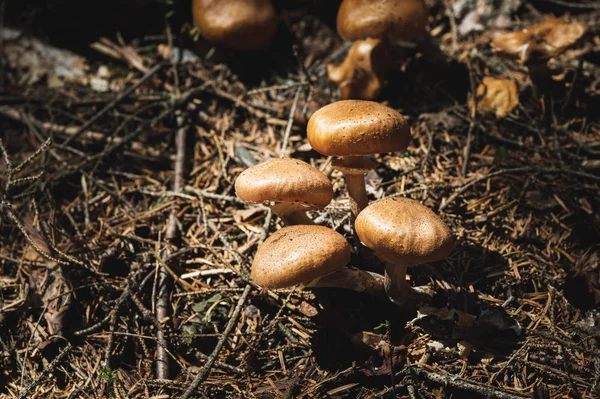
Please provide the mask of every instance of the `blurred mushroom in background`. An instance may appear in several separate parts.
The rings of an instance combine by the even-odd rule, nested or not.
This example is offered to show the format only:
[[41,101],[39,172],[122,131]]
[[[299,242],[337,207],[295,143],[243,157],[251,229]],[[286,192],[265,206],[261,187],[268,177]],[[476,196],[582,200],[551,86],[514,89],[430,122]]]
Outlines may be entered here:
[[340,66],[328,65],[328,77],[332,81],[340,84],[340,94],[342,99],[355,99],[372,100],[376,98],[382,85],[383,76],[390,65],[393,58],[393,46],[399,43],[410,43],[431,48],[426,30],[428,22],[428,10],[423,0],[343,0],[337,15],[337,31],[342,38],[349,41],[355,41],[346,58]]
[[262,50],[270,44],[276,32],[277,22],[274,8],[270,0],[193,0],[192,9],[194,24],[204,38],[211,42],[222,44],[235,50],[244,51]]

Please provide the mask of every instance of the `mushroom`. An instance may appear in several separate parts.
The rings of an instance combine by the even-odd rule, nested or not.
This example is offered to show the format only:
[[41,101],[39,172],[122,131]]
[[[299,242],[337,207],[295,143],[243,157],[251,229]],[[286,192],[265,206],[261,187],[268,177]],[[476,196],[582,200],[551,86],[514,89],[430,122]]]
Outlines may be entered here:
[[438,261],[446,257],[451,251],[455,244],[455,239],[447,225],[432,210],[416,201],[406,198],[395,197],[380,200],[371,204],[358,215],[355,222],[355,230],[362,243],[374,251],[376,256],[385,264],[385,290],[392,302],[402,307],[407,307],[427,297],[428,293],[425,287],[412,288],[406,281],[406,269],[420,264]]
[[300,285],[304,288],[313,288],[330,287],[343,288],[371,294],[385,299],[384,276],[354,268],[345,267],[351,256],[351,247],[344,237],[333,230],[323,226],[312,225],[285,226],[271,235],[258,249],[253,261],[251,275],[252,279],[257,285],[267,288],[283,288]]
[[340,94],[342,98],[375,99],[382,88],[384,75],[389,63],[389,57],[387,53],[387,49],[382,44],[381,40],[368,38],[368,39],[356,41],[350,49],[346,58],[341,65],[327,64],[328,79],[339,84]]
[[344,174],[351,200],[351,212],[354,217],[368,205],[368,201],[364,176],[369,170],[374,168],[375,163],[363,157],[366,155],[399,151],[407,148],[411,139],[410,129],[407,122],[399,112],[376,102],[360,100],[342,100],[322,107],[310,117],[307,127],[307,135],[310,145],[318,152],[325,155],[341,157],[341,160],[335,160],[332,165]]
[[344,39],[353,41],[365,39],[369,37],[383,40],[392,43],[396,41],[407,41],[420,40],[425,33],[428,22],[428,10],[423,0],[343,0],[338,11],[336,22],[338,34]]
[[296,159],[286,158],[268,160],[245,170],[236,178],[235,187],[236,195],[244,201],[252,203],[267,203],[271,210],[287,224],[315,224],[306,214],[307,210],[323,208],[329,204],[333,197],[333,190],[331,182],[323,173],[305,162]]
[[[343,0],[338,11],[336,23],[338,34],[347,41],[379,40],[377,51],[371,54],[371,65],[382,65],[377,72],[380,81],[390,63],[390,50],[394,43],[415,41],[421,43],[425,43],[426,31],[428,16],[428,10],[423,0]],[[341,86],[340,94],[343,99],[354,98],[358,99],[371,100],[377,96],[379,91],[359,89],[363,84],[355,78],[355,81],[348,82],[358,88],[342,90],[343,86]],[[351,49],[341,66],[355,64],[357,68],[364,68],[356,57],[357,46],[364,46],[364,43],[357,42]],[[330,80],[335,81],[335,75],[330,75]],[[336,68],[333,64],[330,68]]]
[[192,9],[194,25],[208,41],[220,43],[236,50],[248,51],[265,49],[270,43],[276,32],[277,22],[274,8],[270,0],[193,0]]

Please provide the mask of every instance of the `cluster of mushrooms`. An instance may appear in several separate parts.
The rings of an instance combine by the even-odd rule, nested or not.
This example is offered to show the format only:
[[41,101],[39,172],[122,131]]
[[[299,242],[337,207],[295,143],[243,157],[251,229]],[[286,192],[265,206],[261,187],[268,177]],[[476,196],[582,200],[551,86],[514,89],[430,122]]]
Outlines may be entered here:
[[[258,249],[252,265],[252,278],[257,285],[268,288],[286,288],[298,285],[305,287],[337,287],[368,293],[391,301],[401,307],[408,307],[427,300],[431,294],[427,287],[411,287],[406,280],[407,268],[444,259],[454,247],[455,240],[448,226],[431,210],[417,201],[406,198],[386,198],[369,204],[364,175],[377,164],[364,156],[406,150],[411,140],[410,128],[402,115],[392,109],[374,101],[383,86],[383,79],[398,49],[409,42],[431,51],[431,39],[426,30],[428,13],[424,0],[343,0],[337,14],[337,30],[340,37],[354,42],[345,60],[339,65],[328,65],[328,76],[331,81],[338,83],[342,100],[322,107],[311,116],[307,125],[308,141],[314,150],[324,155],[335,157],[332,166],[343,173],[350,201],[350,209],[356,237],[385,264],[385,276],[348,266],[351,256],[351,246],[344,237],[332,229],[318,225],[307,215],[307,211],[324,208],[333,200],[333,185],[324,173],[303,161],[289,158],[272,159],[247,169],[239,175],[235,183],[236,196],[248,203],[267,204],[286,226],[271,235]],[[193,16],[195,25],[205,39],[239,51],[255,51],[265,49],[274,38],[277,28],[276,12],[270,0],[193,0]]]
[[[343,0],[338,11],[336,22],[338,34],[345,40],[354,41],[344,61],[340,65],[329,64],[327,70],[329,80],[338,84],[341,99],[373,100],[378,96],[383,86],[386,72],[390,69],[398,51],[403,46],[417,46],[423,49],[425,53],[435,53],[435,48],[427,31],[428,10],[424,0]],[[271,0],[193,0],[192,12],[195,26],[206,40],[240,51],[251,51],[264,50],[272,41],[277,31],[277,22],[276,13]]]
[[350,210],[356,236],[385,264],[385,276],[348,266],[351,256],[351,246],[343,236],[330,228],[318,225],[307,215],[307,211],[324,208],[333,200],[333,185],[324,173],[303,161],[290,158],[271,159],[247,169],[238,176],[235,183],[236,195],[244,202],[267,205],[286,225],[266,239],[258,249],[253,262],[251,277],[257,285],[267,288],[287,288],[298,285],[305,287],[334,287],[350,289],[388,299],[400,307],[410,307],[428,300],[432,292],[426,287],[411,287],[406,280],[407,268],[444,259],[454,247],[455,239],[447,225],[431,209],[412,199],[397,197],[385,198],[368,204],[364,175],[377,165],[365,156],[401,151],[407,148],[411,139],[410,129],[407,122],[399,112],[377,102],[361,100],[341,100],[322,107],[310,117],[307,127],[307,138],[313,149],[323,155],[335,157],[332,166],[343,173],[350,201]]

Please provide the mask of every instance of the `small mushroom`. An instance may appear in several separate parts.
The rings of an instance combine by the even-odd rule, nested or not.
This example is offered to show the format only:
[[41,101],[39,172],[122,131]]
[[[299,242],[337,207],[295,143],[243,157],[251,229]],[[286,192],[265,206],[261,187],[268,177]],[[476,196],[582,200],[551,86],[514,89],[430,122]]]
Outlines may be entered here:
[[349,244],[343,236],[333,230],[326,227],[314,225],[286,226],[271,235],[258,249],[253,261],[251,275],[252,279],[257,285],[267,288],[284,288],[299,285],[308,288],[334,287],[343,288],[366,293],[385,298],[384,279],[381,275],[353,268],[345,267],[351,256],[351,249]]
[[[379,90],[361,88],[376,81],[381,85],[382,77],[391,64],[391,50],[396,42],[415,42],[431,47],[427,40],[428,10],[423,0],[343,0],[338,11],[336,22],[338,34],[346,40],[355,41],[346,58],[341,65],[347,69],[352,65],[360,71],[365,71],[369,75],[375,75],[376,78],[370,77],[362,84],[357,76],[353,76],[353,81],[347,78],[341,80],[340,93],[342,99],[357,99],[372,100],[378,95]],[[369,68],[365,68],[365,62],[357,58],[362,54],[369,58]],[[330,80],[336,82],[336,74],[329,74]],[[370,51],[367,46],[373,47]]]
[[341,160],[335,160],[332,165],[344,174],[351,200],[351,210],[354,217],[368,205],[364,175],[376,165],[363,157],[367,155],[400,151],[407,148],[411,139],[410,129],[407,122],[400,113],[388,107],[373,101],[355,100],[342,100],[322,107],[310,117],[307,127],[307,135],[310,145],[318,152],[325,155],[341,157]]
[[238,176],[235,183],[236,195],[244,201],[252,203],[267,203],[271,210],[287,224],[311,224],[315,223],[305,214],[308,210],[325,208],[333,199],[333,187],[327,176],[307,163],[296,159],[283,158],[281,159],[272,159],[247,169]]
[[439,261],[447,256],[455,245],[455,239],[447,225],[429,208],[412,199],[396,197],[383,199],[373,203],[363,210],[356,219],[355,224],[356,233],[363,244],[375,251],[376,256],[385,263],[385,289],[392,302],[402,307],[407,307],[427,297],[426,287],[412,288],[406,281],[406,269],[424,263]]
[[389,56],[385,47],[379,39],[368,39],[356,41],[351,47],[347,56],[340,65],[327,64],[327,71],[329,80],[339,84],[340,94],[342,98],[346,99],[350,98],[371,100],[377,97],[383,85],[384,75],[389,63]]
[[208,41],[223,44],[235,50],[249,51],[265,49],[270,43],[276,32],[277,22],[274,8],[270,0],[193,0],[192,9],[194,25]]
[[392,43],[396,41],[417,41],[425,34],[428,23],[428,10],[423,0],[343,0],[338,11],[336,22],[338,34],[347,41],[363,40],[367,38],[380,39]]

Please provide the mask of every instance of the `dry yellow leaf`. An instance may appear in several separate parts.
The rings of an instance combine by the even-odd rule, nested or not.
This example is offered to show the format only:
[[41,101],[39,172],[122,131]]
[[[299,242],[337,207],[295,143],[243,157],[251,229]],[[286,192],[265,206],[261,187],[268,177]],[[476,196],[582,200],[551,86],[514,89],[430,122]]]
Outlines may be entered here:
[[547,19],[533,25],[523,30],[534,36],[540,37],[546,34],[556,27],[561,25],[566,22],[562,19],[554,17],[551,17]]
[[[478,87],[476,91],[477,103],[477,111],[481,113],[494,113],[498,120],[508,115],[519,103],[518,90],[516,83],[509,79],[497,79],[489,77],[485,77],[482,82]],[[472,108],[474,102],[470,98],[469,104]]]
[[560,53],[577,42],[588,30],[588,25],[584,23],[571,23],[569,24],[562,24],[554,27],[544,36],[543,40],[545,49],[549,55],[553,56]]
[[530,59],[543,59],[556,56],[563,52],[567,48],[576,43],[588,30],[588,25],[581,22],[569,23],[559,18],[552,17],[533,25],[520,31],[511,32],[498,35],[493,38],[491,42],[491,46],[496,52],[515,57],[522,62],[526,62]]

